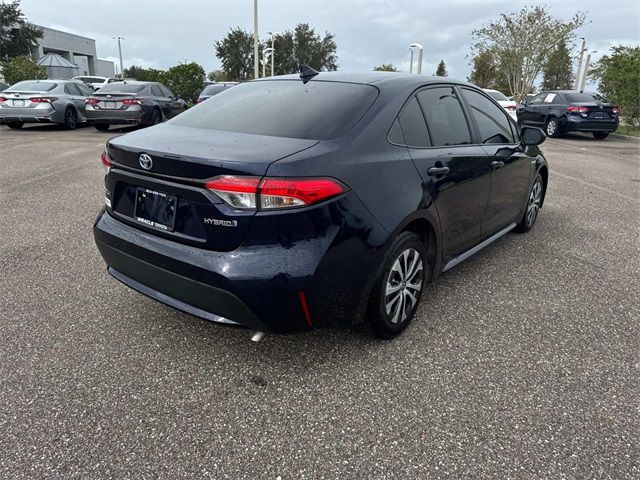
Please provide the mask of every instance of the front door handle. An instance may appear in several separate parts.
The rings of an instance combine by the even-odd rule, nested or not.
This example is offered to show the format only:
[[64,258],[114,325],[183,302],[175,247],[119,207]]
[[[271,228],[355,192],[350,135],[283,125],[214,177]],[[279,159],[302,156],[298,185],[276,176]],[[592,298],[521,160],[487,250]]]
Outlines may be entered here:
[[498,169],[504,166],[506,164],[502,161],[497,161],[497,160],[491,162],[491,166],[496,169]]
[[432,167],[427,170],[427,174],[430,176],[437,176],[441,175],[448,174],[450,170],[449,167],[443,166],[441,167]]

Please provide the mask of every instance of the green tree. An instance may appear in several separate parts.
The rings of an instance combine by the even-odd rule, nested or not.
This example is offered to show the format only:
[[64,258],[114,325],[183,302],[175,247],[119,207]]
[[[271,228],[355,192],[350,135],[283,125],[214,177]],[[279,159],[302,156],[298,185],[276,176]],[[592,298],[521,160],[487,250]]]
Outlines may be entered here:
[[620,106],[622,115],[632,124],[637,125],[640,119],[640,47],[623,46],[619,45],[611,48],[611,53],[602,57],[594,66],[589,76],[599,82],[599,91],[610,101]]
[[30,55],[31,48],[37,45],[38,39],[42,37],[42,31],[32,24],[28,22],[22,13],[19,0],[15,0],[8,3],[0,2],[0,62],[6,62],[12,58],[23,55]]
[[212,81],[221,82],[232,81],[227,76],[224,71],[220,70],[216,70],[216,71],[209,72],[207,75],[207,80]]
[[554,90],[571,89],[573,85],[572,61],[570,53],[565,40],[558,43],[556,50],[552,52],[543,68],[543,75],[542,90]]
[[253,63],[254,59],[253,44],[253,35],[238,27],[229,31],[226,37],[219,41],[215,42],[216,55],[220,60],[222,64],[222,70],[228,79],[238,81],[246,80],[253,77]]
[[9,84],[14,84],[19,81],[37,79],[47,79],[47,73],[46,68],[33,61],[30,57],[24,55],[16,57],[1,64],[1,73]]
[[152,68],[145,68],[136,66],[132,66],[124,69],[124,78],[131,78],[140,81],[147,81],[154,82],[165,83],[166,79],[165,77],[167,72],[166,71]]
[[169,69],[164,76],[166,85],[172,90],[175,95],[187,101],[194,101],[202,89],[206,76],[203,67],[194,62],[177,65]]
[[287,31],[275,37],[274,41],[275,55],[274,71],[278,75],[298,72],[300,64],[306,64],[319,71],[337,71],[337,57],[336,52],[337,48],[333,34],[325,32],[324,36],[317,34],[309,24],[303,23],[297,25],[293,31]]
[[446,66],[444,60],[441,60],[439,64],[435,73],[435,76],[447,77],[448,75],[447,71],[446,70]]
[[477,52],[473,59],[472,64],[473,68],[471,73],[467,80],[481,87],[498,90],[509,96],[513,94],[510,88],[505,72],[498,66],[493,53],[491,50],[482,50]]
[[375,71],[398,72],[399,70],[392,64],[382,64],[373,68],[374,72]]
[[532,89],[535,82],[559,42],[570,42],[573,38],[575,30],[584,24],[586,17],[585,13],[579,12],[569,21],[558,20],[551,16],[545,6],[525,7],[519,11],[501,15],[496,19],[471,32],[475,41],[471,51],[478,52],[492,50],[496,63],[505,74],[509,85],[509,89],[519,100]]

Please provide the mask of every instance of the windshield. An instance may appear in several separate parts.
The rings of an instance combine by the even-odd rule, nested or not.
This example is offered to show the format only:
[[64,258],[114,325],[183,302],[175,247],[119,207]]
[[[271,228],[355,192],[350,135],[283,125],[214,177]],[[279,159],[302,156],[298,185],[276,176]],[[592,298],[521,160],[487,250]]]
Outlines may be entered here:
[[505,95],[498,91],[486,90],[484,91],[491,96],[491,97],[497,101],[509,101],[509,100]]
[[117,93],[139,93],[143,91],[145,87],[145,84],[132,84],[116,83],[112,83],[104,86],[100,88],[99,92],[102,93],[114,92]]
[[5,91],[8,92],[48,92],[54,89],[57,85],[56,83],[46,82],[23,81],[17,83]]
[[574,93],[565,93],[568,102],[583,103],[598,101],[604,102],[606,101],[603,97],[596,93],[584,92],[585,93],[576,92]]
[[378,94],[377,88],[369,85],[333,82],[311,81],[305,84],[300,80],[274,80],[243,83],[228,89],[203,103],[197,108],[189,109],[170,122],[177,125],[252,134],[294,138],[324,140],[338,137],[344,134],[356,124],[373,104]]

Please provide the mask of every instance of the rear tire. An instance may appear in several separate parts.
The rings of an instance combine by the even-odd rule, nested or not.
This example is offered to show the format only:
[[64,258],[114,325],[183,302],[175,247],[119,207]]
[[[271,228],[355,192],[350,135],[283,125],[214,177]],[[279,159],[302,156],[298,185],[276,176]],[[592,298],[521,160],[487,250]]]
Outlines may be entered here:
[[371,334],[375,337],[381,339],[392,339],[401,333],[411,322],[419,304],[426,282],[431,276],[432,267],[427,261],[427,252],[423,239],[415,233],[406,231],[401,233],[394,241],[384,261],[378,277],[372,289],[367,310],[366,325]]
[[65,111],[63,127],[68,130],[73,130],[77,127],[78,123],[78,116],[75,110],[71,107],[67,107]]
[[523,233],[529,231],[534,225],[536,221],[541,207],[545,192],[545,188],[544,181],[541,175],[537,174],[532,187],[530,191],[525,211],[520,221],[514,229],[517,232]]
[[559,131],[559,127],[558,120],[553,117],[548,119],[545,128],[545,132],[547,136],[552,138],[556,138],[560,135]]
[[610,135],[609,134],[608,132],[592,132],[594,138],[597,139],[601,140],[606,138]]
[[20,129],[23,127],[24,123],[25,122],[10,122],[6,124],[9,128],[14,129]]
[[155,108],[152,112],[151,126],[152,125],[156,125],[162,122],[162,115],[159,109]]
[[97,123],[95,124],[94,125],[95,129],[99,131],[107,131],[109,130],[110,124]]

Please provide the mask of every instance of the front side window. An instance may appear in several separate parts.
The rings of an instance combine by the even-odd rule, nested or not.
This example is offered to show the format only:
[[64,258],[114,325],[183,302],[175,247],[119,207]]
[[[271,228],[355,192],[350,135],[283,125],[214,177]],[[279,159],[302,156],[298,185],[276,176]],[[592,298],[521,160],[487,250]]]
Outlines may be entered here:
[[471,137],[468,125],[457,94],[453,87],[441,87],[429,88],[418,92],[417,97],[425,117],[432,144],[434,146],[441,146],[462,145],[471,143]]
[[547,93],[543,93],[535,96],[528,102],[530,105],[540,104],[543,103],[546,97],[547,97]]
[[464,88],[463,93],[469,104],[472,116],[477,126],[480,137],[480,143],[515,143],[514,141],[510,123],[502,107],[500,107],[483,95],[476,91]]
[[163,95],[163,96],[171,98],[171,97],[175,97],[174,96],[173,92],[163,85],[159,84],[158,86],[160,89]]

